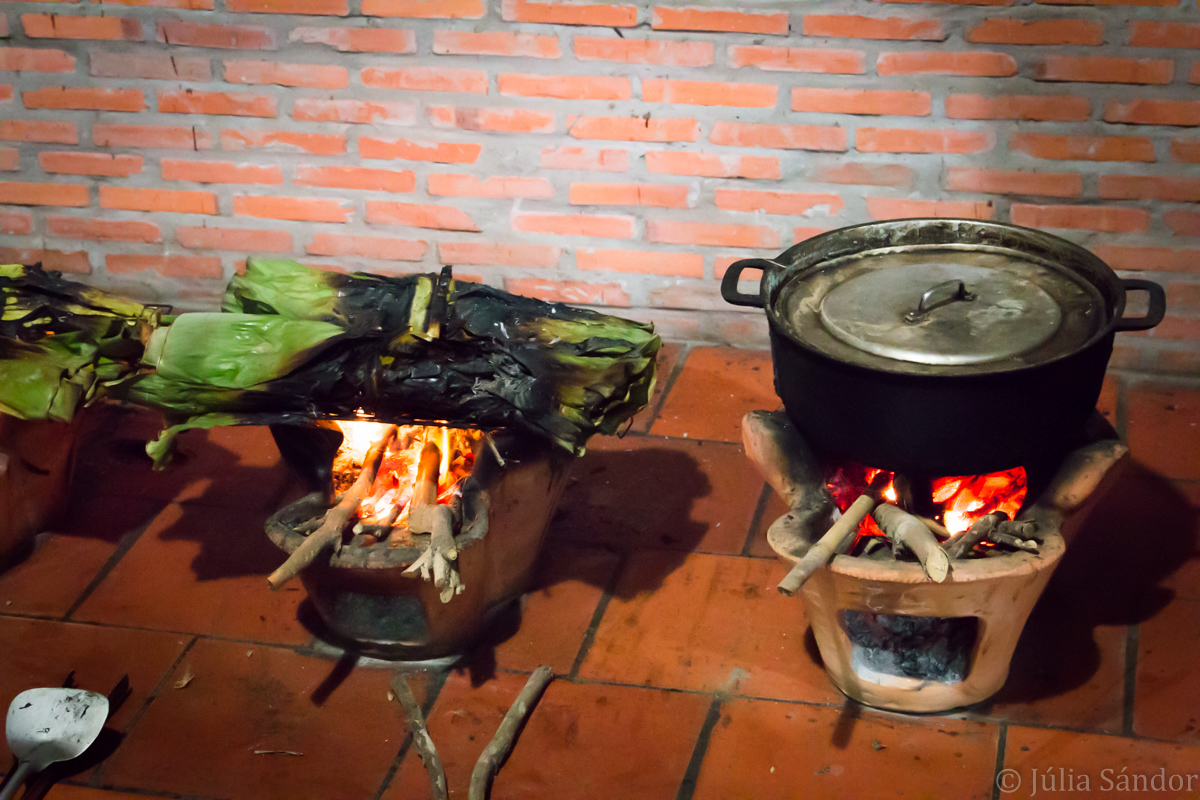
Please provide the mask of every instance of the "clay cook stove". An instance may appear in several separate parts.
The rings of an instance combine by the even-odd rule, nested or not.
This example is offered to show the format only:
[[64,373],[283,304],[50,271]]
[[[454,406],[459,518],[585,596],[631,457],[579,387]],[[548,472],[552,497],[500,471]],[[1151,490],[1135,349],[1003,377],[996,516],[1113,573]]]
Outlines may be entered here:
[[[313,491],[273,515],[266,524],[267,536],[291,557],[271,579],[273,586],[297,573],[331,640],[355,650],[376,656],[410,660],[433,658],[463,652],[480,634],[491,617],[525,590],[574,456],[539,437],[521,436],[506,430],[489,433],[436,426],[395,426],[352,420],[309,427],[272,427],[284,458]],[[330,556],[299,563],[294,560],[315,537],[331,508],[343,505],[349,497],[358,503],[348,519],[354,536]]]

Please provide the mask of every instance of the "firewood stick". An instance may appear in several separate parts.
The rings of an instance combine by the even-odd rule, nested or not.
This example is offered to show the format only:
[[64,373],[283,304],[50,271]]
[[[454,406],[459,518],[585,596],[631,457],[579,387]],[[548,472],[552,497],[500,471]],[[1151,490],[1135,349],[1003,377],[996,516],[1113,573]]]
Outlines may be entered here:
[[1001,514],[988,514],[975,520],[968,530],[957,533],[941,544],[950,559],[961,558],[971,551],[978,543],[982,541],[996,528],[1000,521],[1007,518]]
[[931,518],[919,515],[914,515],[920,521],[936,536],[948,538],[953,534],[942,524]]
[[426,444],[421,454],[408,523],[412,533],[430,534],[430,542],[425,552],[402,573],[408,575],[420,572],[423,579],[432,579],[435,586],[440,592],[440,600],[445,603],[465,590],[458,572],[452,563],[458,555],[453,532],[453,514],[450,508],[437,502],[441,452],[435,443]]
[[306,538],[279,568],[267,578],[271,590],[277,590],[312,562],[327,549],[340,547],[342,534],[351,517],[356,513],[363,499],[367,496],[374,481],[387,446],[397,431],[397,426],[391,424],[385,428],[382,438],[371,446],[364,457],[362,469],[350,489],[345,493],[340,502],[328,511],[321,526]]
[[535,670],[503,719],[495,735],[485,748],[473,770],[467,800],[488,800],[493,779],[508,756],[522,727],[554,675],[552,667],[543,665]]
[[793,567],[777,587],[780,592],[789,596],[793,595],[815,571],[829,561],[846,538],[855,534],[859,524],[872,510],[878,502],[879,494],[887,484],[887,473],[878,473],[867,490],[851,504],[844,514],[836,520],[825,535],[821,537]]
[[891,504],[885,503],[878,505],[873,511],[873,516],[878,525],[889,537],[895,545],[900,545],[912,551],[917,557],[927,576],[935,582],[940,583],[946,579],[950,568],[949,558],[932,533],[918,518]]
[[987,539],[993,542],[997,545],[1033,553],[1037,553],[1039,550],[1037,543],[1033,541],[1026,540],[1014,535],[1006,533],[1001,530],[995,530],[988,535]]
[[391,682],[391,687],[394,697],[404,709],[407,725],[414,745],[429,776],[433,794],[433,800],[447,800],[449,796],[445,772],[439,755],[427,728],[422,711],[403,673],[398,673]]

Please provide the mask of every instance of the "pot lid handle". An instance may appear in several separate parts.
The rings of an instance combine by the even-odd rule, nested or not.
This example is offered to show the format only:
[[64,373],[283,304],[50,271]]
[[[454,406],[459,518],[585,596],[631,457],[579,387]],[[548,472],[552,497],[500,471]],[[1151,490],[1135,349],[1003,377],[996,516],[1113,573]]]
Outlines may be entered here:
[[972,301],[976,299],[976,294],[968,291],[963,280],[952,279],[935,285],[923,294],[916,310],[905,313],[904,320],[909,323],[919,322],[936,308],[958,301]]

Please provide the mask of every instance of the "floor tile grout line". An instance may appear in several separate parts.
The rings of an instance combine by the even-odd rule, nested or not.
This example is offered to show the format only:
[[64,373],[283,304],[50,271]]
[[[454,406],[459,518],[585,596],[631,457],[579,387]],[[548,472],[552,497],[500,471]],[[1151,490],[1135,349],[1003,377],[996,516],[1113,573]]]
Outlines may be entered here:
[[1134,729],[1134,714],[1135,708],[1140,626],[1136,623],[1131,623],[1127,627],[1125,662],[1122,734],[1131,738],[1136,737]]
[[116,566],[142,537],[154,521],[153,517],[142,525],[122,536],[113,552],[61,618],[61,621],[72,621],[71,618],[105,580]]
[[571,667],[566,677],[573,679],[577,677],[584,661],[592,646],[599,626],[607,608],[614,594],[619,581],[630,559],[629,551],[621,552],[618,560],[598,602]]
[[[401,713],[398,718],[405,727],[406,732],[396,756],[385,775],[378,790],[372,800],[380,800],[386,792],[408,753],[412,742],[412,736],[407,731],[407,723]],[[422,714],[427,722],[434,706],[449,677],[449,669],[439,669],[431,672],[431,680],[430,689],[421,708]],[[393,705],[399,705],[393,701]]]
[[752,516],[742,549],[739,555],[746,557],[754,557],[751,551],[755,540],[763,521],[773,490],[771,486],[765,482]]
[[657,420],[669,394],[673,388],[693,347],[689,344],[684,344],[681,352],[671,371],[665,378],[661,392],[652,410],[646,428],[647,435]]
[[[193,636],[174,661],[165,671],[163,675],[140,708],[136,710],[125,727],[123,733],[123,740],[128,739],[133,733],[150,706],[166,686],[170,678],[178,668],[201,637]],[[90,786],[94,788],[103,788],[103,774],[108,763],[104,761],[97,766],[89,782]]]
[[1003,721],[1000,725],[997,740],[997,749],[992,784],[992,800],[1001,800],[1003,793],[1001,787],[1005,760],[1006,756],[1008,723]]
[[678,791],[675,800],[689,800],[693,797],[704,758],[707,752],[712,732],[720,718],[721,705],[726,698],[720,693],[714,695],[705,718],[698,733],[697,739]]

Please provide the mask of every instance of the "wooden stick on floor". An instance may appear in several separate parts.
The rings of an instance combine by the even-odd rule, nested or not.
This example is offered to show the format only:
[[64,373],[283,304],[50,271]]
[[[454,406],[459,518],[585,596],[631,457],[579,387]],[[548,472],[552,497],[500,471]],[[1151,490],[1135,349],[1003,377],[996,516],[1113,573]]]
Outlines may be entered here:
[[448,786],[442,762],[427,728],[421,709],[403,673],[398,673],[391,682],[391,689],[396,699],[404,709],[408,728],[415,746],[429,776],[433,793],[433,800],[448,800]]
[[495,735],[484,750],[473,771],[467,800],[488,800],[493,779],[500,767],[507,758],[524,723],[536,705],[547,685],[553,678],[553,668],[543,665],[535,670],[503,719]]

